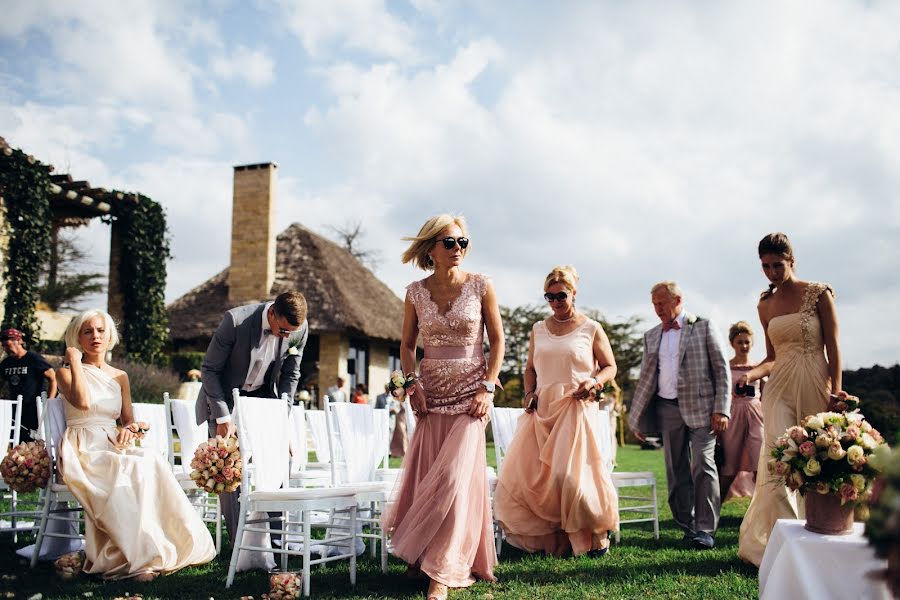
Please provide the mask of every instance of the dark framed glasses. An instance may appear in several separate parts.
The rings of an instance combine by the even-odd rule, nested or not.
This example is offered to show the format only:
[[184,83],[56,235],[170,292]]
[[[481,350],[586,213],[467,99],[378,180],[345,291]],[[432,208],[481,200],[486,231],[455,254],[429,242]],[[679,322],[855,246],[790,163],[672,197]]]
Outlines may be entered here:
[[445,249],[450,250],[454,248],[458,244],[461,249],[466,249],[469,243],[469,239],[465,237],[454,238],[452,237],[448,237],[438,240],[442,243]]
[[548,292],[544,294],[545,301],[550,302],[557,301],[564,302],[568,298],[568,294],[565,292],[552,293]]

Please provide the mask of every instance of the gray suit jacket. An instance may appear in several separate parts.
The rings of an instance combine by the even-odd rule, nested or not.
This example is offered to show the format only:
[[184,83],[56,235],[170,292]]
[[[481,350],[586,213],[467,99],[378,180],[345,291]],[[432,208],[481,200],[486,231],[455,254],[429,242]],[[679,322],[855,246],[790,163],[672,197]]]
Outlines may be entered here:
[[[731,381],[730,370],[719,339],[711,322],[687,313],[679,344],[678,399],[680,411],[685,422],[691,428],[709,427],[712,413],[719,413],[730,417],[731,395]],[[629,414],[629,425],[632,430],[643,433],[659,432],[660,430],[653,400],[658,392],[659,350],[662,334],[662,323],[645,333],[640,375]]]
[[[231,414],[233,407],[232,388],[242,388],[248,374],[251,350],[259,345],[265,303],[237,307],[226,313],[211,340],[202,363],[202,387],[196,400],[196,419],[198,424]],[[276,398],[285,393],[292,399],[299,381],[301,359],[308,336],[308,321],[288,339],[279,339],[274,360],[267,371],[264,382],[268,397]],[[289,351],[290,346],[296,347],[297,352]]]

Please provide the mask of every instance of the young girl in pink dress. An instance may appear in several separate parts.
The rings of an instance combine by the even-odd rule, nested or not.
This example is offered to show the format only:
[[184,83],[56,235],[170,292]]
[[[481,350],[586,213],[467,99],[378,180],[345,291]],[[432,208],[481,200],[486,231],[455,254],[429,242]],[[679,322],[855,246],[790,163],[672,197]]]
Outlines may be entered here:
[[[445,600],[449,587],[468,587],[477,579],[494,581],[493,569],[496,563],[492,517],[486,473],[485,426],[504,352],[504,339],[499,310],[492,284],[485,276],[460,270],[469,243],[463,218],[441,215],[426,221],[403,256],[403,263],[413,262],[424,270],[434,270],[429,277],[408,285],[401,345],[401,363],[405,374],[415,373],[417,339],[421,333],[424,350],[417,382],[406,390],[418,422],[404,461],[394,501],[387,509],[383,522],[393,541],[393,553],[409,564],[409,575],[424,573],[429,579],[428,600]],[[483,351],[483,335],[486,328],[490,347],[490,363],[486,363]]]
[[[729,426],[720,436],[720,442],[724,451],[724,463],[719,473],[722,498],[731,497],[752,496],[755,483],[760,454],[762,450],[763,422],[761,395],[764,383],[762,379],[743,386],[735,384],[732,396],[732,412]],[[735,354],[729,363],[733,382],[739,381],[740,377],[753,369],[757,365],[750,362],[749,354],[753,344],[753,331],[747,321],[740,321],[730,326],[729,339]]]

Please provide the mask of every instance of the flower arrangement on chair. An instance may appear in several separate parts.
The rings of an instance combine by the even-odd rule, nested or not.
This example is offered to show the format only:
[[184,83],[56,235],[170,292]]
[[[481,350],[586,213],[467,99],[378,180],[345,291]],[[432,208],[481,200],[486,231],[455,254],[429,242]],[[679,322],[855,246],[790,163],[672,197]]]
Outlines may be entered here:
[[39,488],[47,488],[51,473],[51,459],[43,440],[21,443],[10,449],[0,464],[0,472],[5,483],[13,490],[19,493],[25,493],[32,492]]
[[220,494],[224,492],[234,492],[240,486],[243,466],[239,449],[239,443],[236,437],[223,438],[219,435],[200,444],[196,450],[191,462],[192,469],[190,476],[197,486],[211,493]]

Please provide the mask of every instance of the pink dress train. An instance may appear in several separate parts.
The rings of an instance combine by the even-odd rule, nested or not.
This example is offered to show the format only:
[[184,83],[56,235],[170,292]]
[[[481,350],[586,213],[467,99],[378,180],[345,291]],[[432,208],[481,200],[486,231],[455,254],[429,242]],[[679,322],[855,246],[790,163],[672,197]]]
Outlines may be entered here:
[[572,394],[579,382],[588,378],[595,365],[591,344],[599,324],[587,319],[579,328],[563,336],[551,335],[542,321],[533,327],[535,369],[537,373],[538,408],[535,412],[522,415],[501,471],[494,499],[495,512],[511,544],[528,552],[542,551],[554,555],[581,554],[603,547],[609,530],[618,530],[618,497],[597,442],[599,433],[596,428],[598,405],[593,402],[573,399]]
[[431,578],[450,587],[467,587],[477,579],[494,581],[493,569],[496,564],[492,517],[486,473],[485,421],[473,418],[466,413],[487,372],[482,347],[483,333],[482,300],[488,280],[482,275],[469,274],[459,297],[445,314],[441,314],[421,280],[408,286],[408,298],[415,308],[426,354],[420,365],[420,377],[425,390],[428,414],[418,421],[403,464],[403,471],[395,490],[393,501],[386,510],[383,522],[392,539],[393,553],[411,565],[416,565]]
[[[762,450],[763,428],[763,417],[761,395],[765,385],[761,380],[753,384],[754,396],[732,395],[731,417],[728,428],[719,436],[724,453],[724,463],[719,474],[735,477],[724,499],[752,496],[755,486],[753,475],[756,471]],[[745,367],[731,367],[732,383],[741,375],[751,370],[756,365],[749,365]]]

